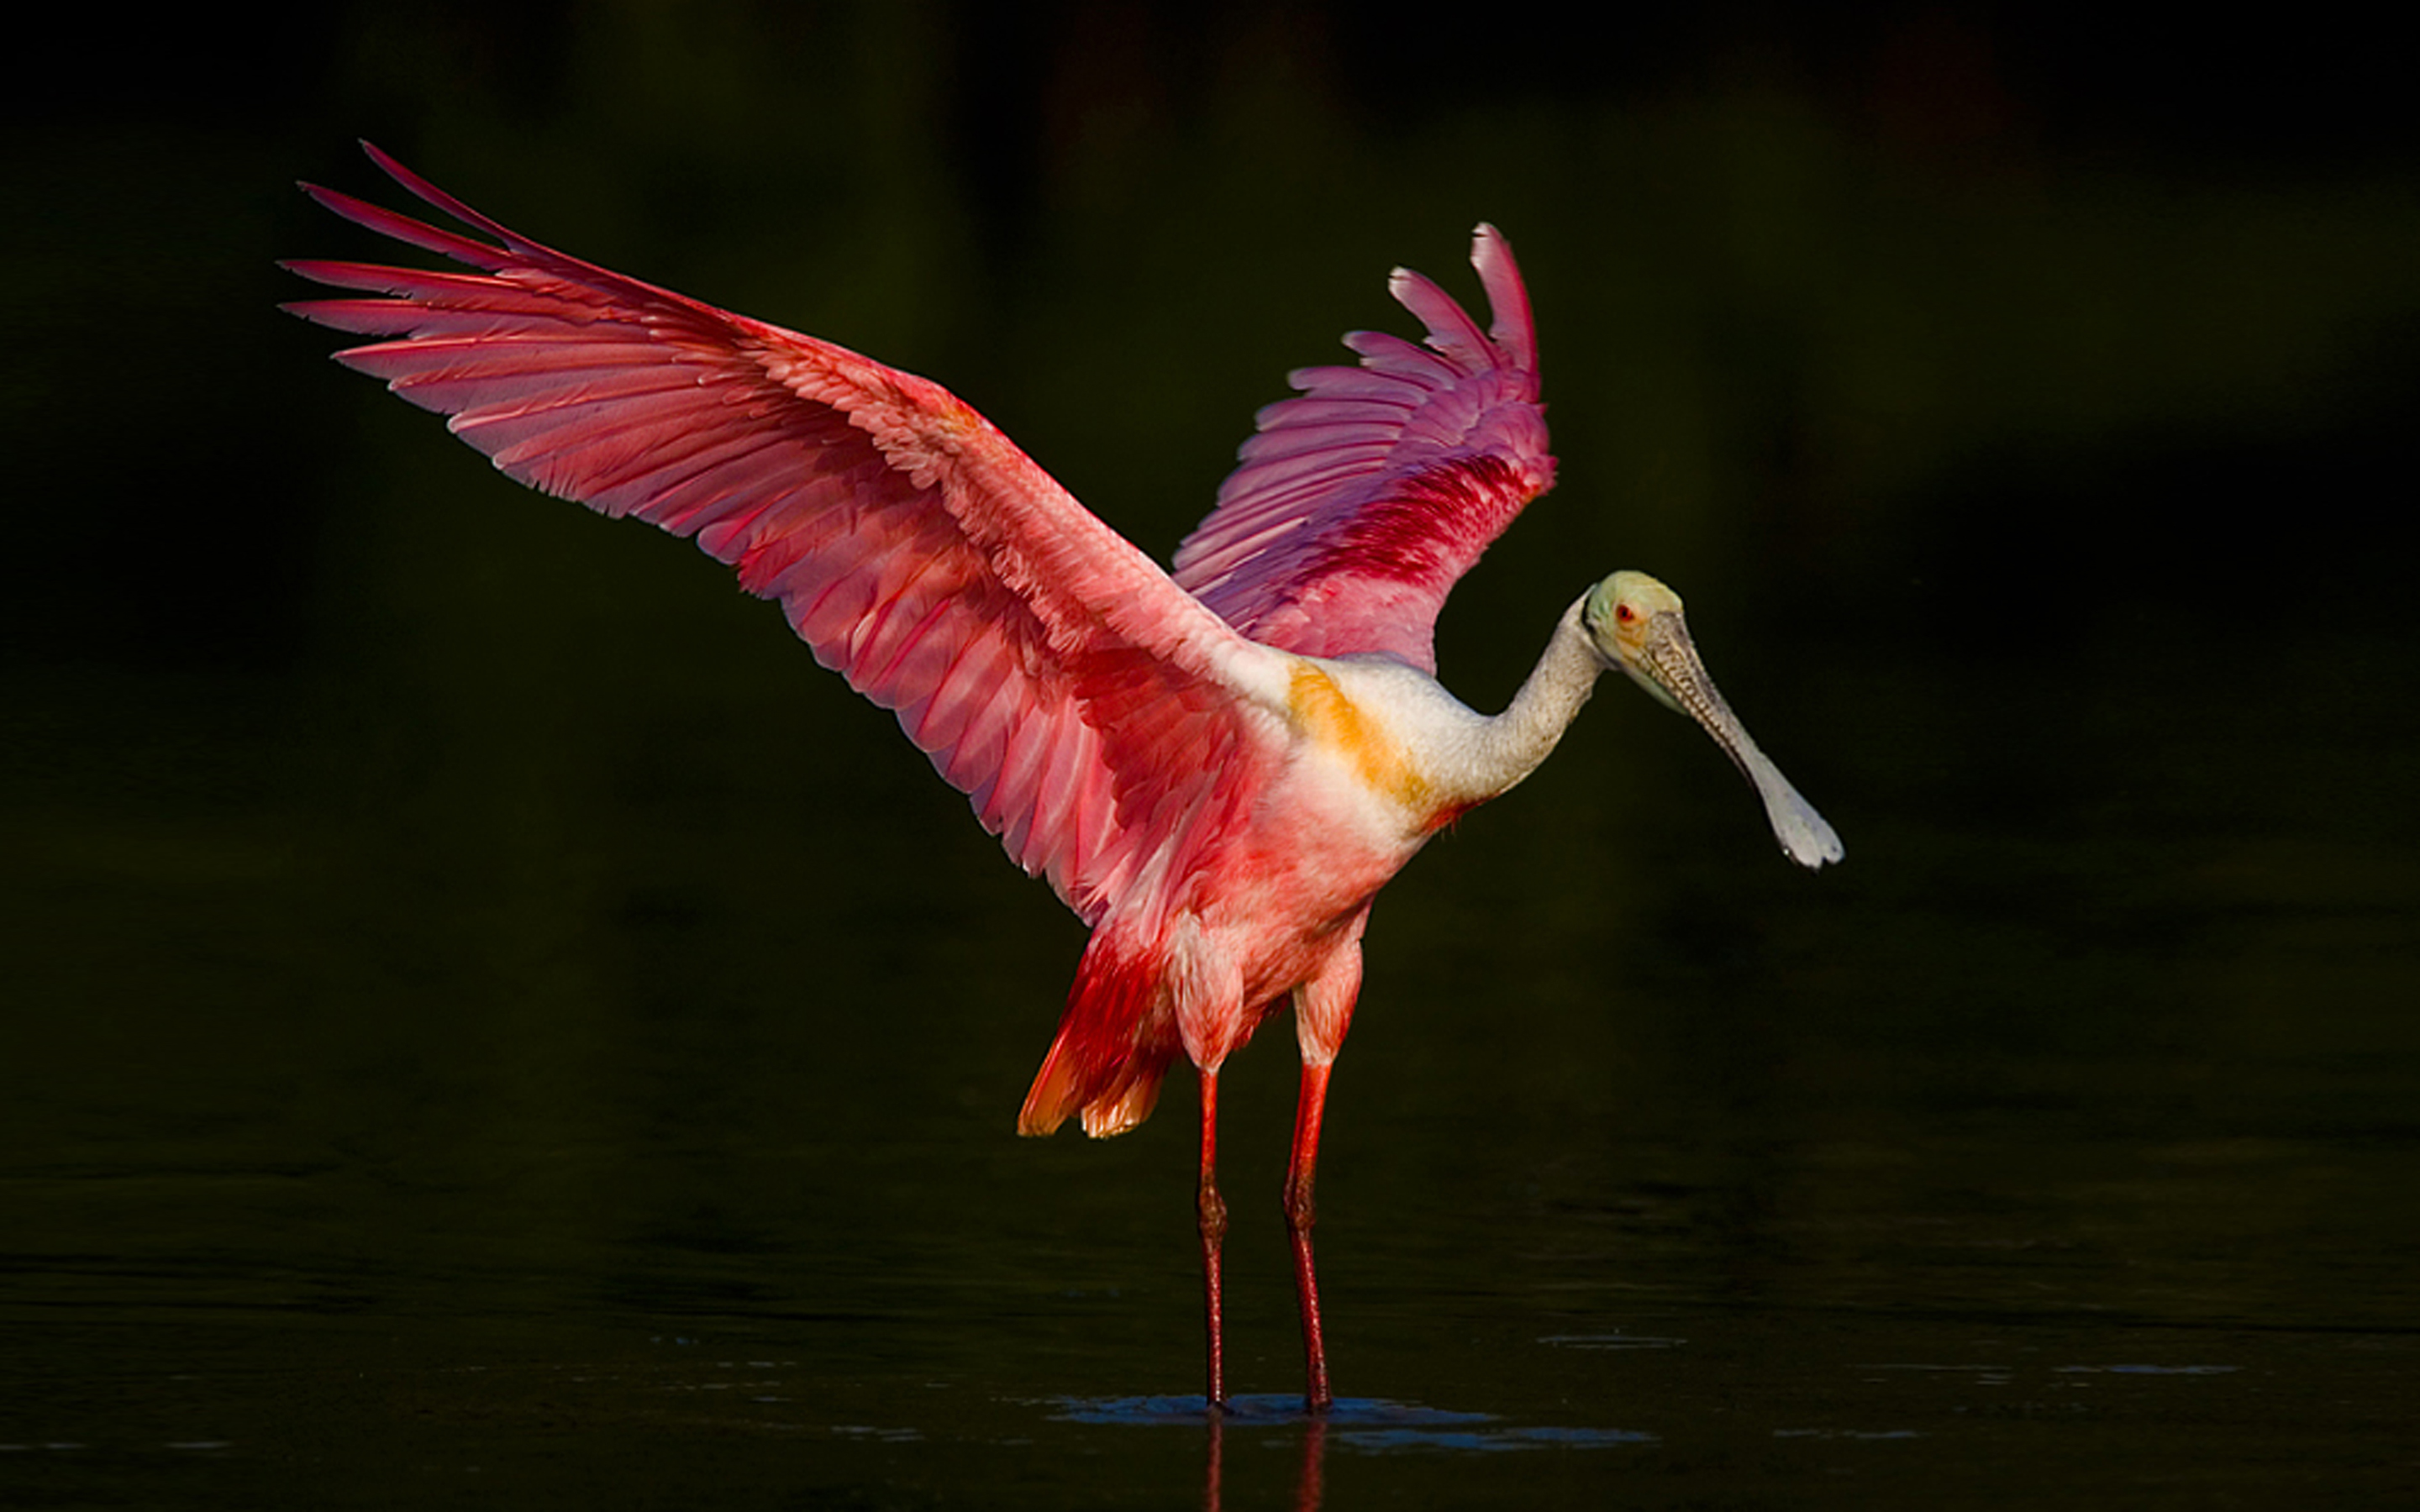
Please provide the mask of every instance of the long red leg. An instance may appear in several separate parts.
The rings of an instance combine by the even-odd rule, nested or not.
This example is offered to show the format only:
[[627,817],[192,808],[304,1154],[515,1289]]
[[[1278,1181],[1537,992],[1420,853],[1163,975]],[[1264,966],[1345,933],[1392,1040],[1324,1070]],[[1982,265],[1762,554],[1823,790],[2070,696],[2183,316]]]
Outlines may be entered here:
[[1207,1343],[1207,1398],[1213,1409],[1222,1409],[1226,1401],[1223,1366],[1221,1248],[1228,1223],[1227,1209],[1216,1184],[1216,1151],[1218,1072],[1205,1070],[1201,1072],[1202,1147],[1197,1208],[1203,1265]]
[[1327,1374],[1311,1240],[1315,1212],[1313,1187],[1321,1123],[1331,1067],[1325,1064],[1305,1064],[1283,1205],[1291,1242],[1302,1323],[1307,1372],[1306,1404],[1312,1412],[1325,1412],[1332,1402]]

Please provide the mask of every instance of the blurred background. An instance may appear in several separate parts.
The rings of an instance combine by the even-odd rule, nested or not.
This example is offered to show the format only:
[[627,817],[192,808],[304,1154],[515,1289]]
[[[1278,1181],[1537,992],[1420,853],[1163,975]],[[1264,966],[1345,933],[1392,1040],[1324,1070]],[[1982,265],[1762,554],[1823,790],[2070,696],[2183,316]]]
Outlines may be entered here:
[[[473,1461],[686,1473],[711,1457],[753,1490],[962,1500],[912,1444],[945,1440],[1046,1505],[1191,1485],[1198,1449],[1030,1422],[1024,1400],[1188,1389],[1196,1376],[1188,1091],[1120,1142],[1010,1138],[1082,939],[899,738],[695,551],[516,488],[272,306],[308,292],[274,258],[395,256],[294,192],[296,177],[404,204],[352,144],[362,136],[537,240],[941,380],[1162,561],[1206,507],[1255,410],[1351,328],[1416,331],[1383,285],[1405,263],[1476,303],[1468,228],[1499,224],[1529,280],[1561,478],[1455,594],[1438,632],[1443,679],[1477,707],[1501,706],[1574,594],[1619,565],[1671,580],[1732,703],[1847,841],[1846,866],[1810,878],[1776,860],[1750,795],[1689,727],[1611,686],[1537,779],[1431,847],[1377,908],[1362,1011],[1338,1077],[1321,1205],[1341,1391],[1644,1435],[1649,1448],[1557,1452],[1547,1485],[1804,1504],[1854,1433],[1921,1439],[1856,1484],[1935,1491],[1988,1470],[2011,1496],[2159,1483],[2184,1496],[2325,1473],[2348,1495],[2413,1478],[2420,861],[2408,547],[2420,378],[2420,133],[2406,37],[2327,4],[2228,25],[2199,10],[1946,4],[1537,15],[1368,5],[439,3],[56,18],[28,38],[6,107],[8,529],[0,566],[0,1501],[119,1503],[314,1467],[324,1496],[393,1461],[450,1496]],[[1245,1390],[1296,1387],[1275,1204],[1239,1196],[1233,1275]],[[1227,1078],[1230,1196],[1277,1184],[1293,1092],[1290,1037],[1276,1028]],[[2202,1398],[2069,1413],[2079,1382],[2046,1372],[2167,1361]],[[1947,1388],[1861,1399],[1847,1362],[1909,1358],[1971,1373]],[[1359,1475],[1484,1501],[1503,1474],[1372,1456]],[[1082,1495],[1052,1468],[1072,1455],[1118,1472]],[[724,1391],[761,1354],[782,1391]]]

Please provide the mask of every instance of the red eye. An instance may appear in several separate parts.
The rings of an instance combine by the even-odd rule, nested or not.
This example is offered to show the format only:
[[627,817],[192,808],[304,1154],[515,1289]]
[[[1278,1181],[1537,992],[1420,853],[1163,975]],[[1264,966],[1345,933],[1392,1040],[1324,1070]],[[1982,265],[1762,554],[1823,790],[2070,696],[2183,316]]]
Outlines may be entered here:
[[1618,621],[1626,625],[1634,622],[1637,616],[1633,609],[1626,603],[1618,603],[1615,609],[1615,615]]

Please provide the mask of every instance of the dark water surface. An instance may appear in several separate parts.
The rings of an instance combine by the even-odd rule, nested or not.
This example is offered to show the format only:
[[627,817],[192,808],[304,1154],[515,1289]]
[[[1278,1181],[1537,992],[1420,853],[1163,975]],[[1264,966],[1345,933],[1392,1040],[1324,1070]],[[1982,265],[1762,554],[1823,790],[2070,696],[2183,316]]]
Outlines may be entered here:
[[[1300,1368],[1275,1200],[1294,1082],[1281,1022],[1227,1078],[1234,1418],[1214,1430],[1200,1412],[1187,1087],[1126,1139],[1017,1141],[1009,1131],[1080,939],[1041,887],[1018,880],[886,725],[805,667],[772,673],[779,697],[662,669],[633,645],[559,653],[514,696],[526,644],[450,690],[212,681],[33,685],[18,763],[22,1003],[0,1077],[0,1478],[9,1505],[516,1503],[924,1505],[1544,1504],[2277,1505],[2392,1501],[2420,1479],[2420,1046],[2409,702],[2341,703],[2411,663],[2383,632],[2253,646],[2221,668],[2154,613],[2062,673],[2006,665],[1981,688],[1951,658],[1808,642],[1794,687],[1733,677],[1735,699],[1849,840],[1846,866],[1807,878],[1772,856],[1749,796],[1683,723],[1610,687],[1541,778],[1434,846],[1381,903],[1363,1008],[1336,1081],[1320,1228],[1341,1409],[1315,1428],[1292,1409]],[[782,638],[744,604],[731,643]],[[2256,731],[2238,723],[2245,685],[2271,697]]]

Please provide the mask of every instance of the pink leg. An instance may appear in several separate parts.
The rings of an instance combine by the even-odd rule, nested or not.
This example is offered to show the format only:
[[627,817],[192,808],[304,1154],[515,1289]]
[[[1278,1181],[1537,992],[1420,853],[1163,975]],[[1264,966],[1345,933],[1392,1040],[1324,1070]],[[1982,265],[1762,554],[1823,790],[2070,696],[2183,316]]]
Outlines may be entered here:
[[1227,1209],[1215,1182],[1218,1072],[1204,1070],[1200,1073],[1202,1142],[1197,1210],[1203,1265],[1207,1342],[1207,1398],[1213,1409],[1223,1409],[1226,1400],[1223,1367],[1221,1248],[1228,1223]]
[[1296,1027],[1304,1066],[1283,1205],[1293,1254],[1303,1330],[1307,1371],[1306,1402],[1312,1413],[1323,1412],[1332,1404],[1311,1242],[1315,1212],[1313,1191],[1321,1126],[1333,1059],[1347,1030],[1360,983],[1361,960],[1358,943],[1367,917],[1366,911],[1351,922],[1346,934],[1317,975],[1295,990]]
[[1314,1412],[1325,1412],[1331,1403],[1311,1233],[1315,1218],[1313,1189],[1320,1128],[1331,1067],[1323,1063],[1305,1065],[1283,1205],[1292,1247],[1306,1355],[1308,1408]]

